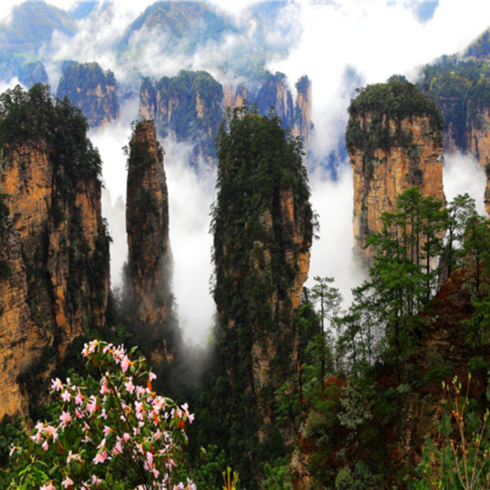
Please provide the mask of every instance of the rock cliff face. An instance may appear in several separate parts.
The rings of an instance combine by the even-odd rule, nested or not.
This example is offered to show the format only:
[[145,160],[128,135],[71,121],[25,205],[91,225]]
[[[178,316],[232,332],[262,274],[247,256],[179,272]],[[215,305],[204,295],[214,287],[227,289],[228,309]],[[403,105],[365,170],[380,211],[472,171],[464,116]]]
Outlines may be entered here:
[[268,114],[270,106],[274,106],[276,114],[281,118],[284,130],[288,127],[291,129],[293,136],[299,136],[302,138],[305,152],[308,153],[310,138],[310,133],[312,128],[311,117],[312,98],[311,87],[311,83],[307,76],[301,77],[295,85],[297,98],[296,103],[293,108],[293,98],[290,90],[287,89],[286,78],[284,74],[280,73],[273,74],[267,73],[264,81],[256,96],[257,101],[261,114]]
[[[2,335],[0,357],[8,368],[2,374],[7,397],[0,404],[0,416],[25,410],[26,405],[16,381],[19,374],[27,372],[44,347],[50,346],[60,351],[75,337],[85,332],[88,327],[97,328],[103,325],[110,283],[109,274],[109,243],[101,213],[101,185],[98,175],[100,168],[100,158],[86,139],[87,124],[82,116],[70,106],[64,103],[54,106],[45,87],[36,84],[26,95],[19,88],[9,94],[22,95],[23,100],[14,104],[2,101],[2,156],[0,160],[0,193],[3,193],[1,246],[0,261],[10,271],[0,282],[0,331]],[[15,129],[19,123],[24,125],[25,134],[16,133]]]
[[203,162],[210,167],[216,163],[216,154],[214,143],[219,126],[224,116],[224,112],[228,107],[232,109],[242,106],[245,99],[251,105],[256,103],[260,114],[267,115],[272,105],[275,109],[275,113],[281,118],[283,129],[290,128],[294,136],[300,136],[304,144],[304,150],[308,152],[311,128],[311,83],[305,75],[296,83],[297,97],[295,106],[284,74],[278,73],[274,74],[266,73],[258,88],[251,89],[242,85],[222,87],[210,74],[203,72],[181,71],[178,76],[172,78],[164,77],[154,85],[149,78],[144,79],[140,91],[140,115],[143,119],[155,120],[159,137],[166,137],[169,131],[174,131],[178,141],[185,141],[195,145],[191,163],[197,165]]
[[[309,148],[310,140],[310,135],[312,127],[311,117],[312,101],[312,95],[311,82],[305,75],[296,83],[297,95],[297,99],[294,114],[294,123],[291,127],[294,136],[299,136],[303,139],[305,151],[307,154]],[[288,92],[288,98],[290,95]]]
[[130,144],[130,153],[128,163],[126,218],[129,254],[127,268],[126,289],[131,299],[130,303],[135,312],[136,326],[144,340],[154,342],[153,349],[159,359],[170,361],[173,357],[181,336],[172,311],[172,294],[171,290],[172,268],[172,257],[169,238],[168,198],[165,173],[163,165],[163,150],[157,139],[154,122],[141,122],[136,125]]
[[302,288],[308,274],[313,224],[305,171],[296,141],[287,141],[277,119],[247,113],[244,107],[235,110],[229,131],[218,134],[218,174],[219,190],[213,218],[215,273],[214,295],[220,317],[220,325],[216,335],[220,353],[221,377],[216,389],[217,397],[221,394],[219,414],[231,428],[231,438],[240,437],[243,441],[243,454],[234,454],[246,467],[248,459],[244,455],[259,439],[267,446],[274,426],[274,392],[294,370],[294,357],[296,350],[296,327],[294,323],[294,312],[299,305]]
[[192,157],[192,163],[197,165],[202,161],[208,165],[212,165],[215,156],[214,141],[222,116],[223,87],[206,72],[181,71],[175,78],[164,77],[154,85],[148,78],[143,81],[140,92],[140,116],[146,119],[155,120],[159,137],[166,137],[170,129],[174,132],[178,141],[185,141],[194,144],[194,151]]
[[446,124],[445,131],[445,151],[450,154],[455,152],[468,153],[474,156],[483,168],[490,162],[490,105],[489,101],[490,87],[490,74],[487,69],[487,64],[485,60],[467,59],[462,64],[459,56],[455,57],[446,57],[445,62],[424,66],[420,86],[437,105]]
[[244,101],[247,99],[247,90],[245,86],[240,85],[235,88],[229,85],[224,87],[224,91],[223,106],[225,108],[230,107],[232,109],[242,106]]
[[367,237],[372,233],[381,231],[381,223],[378,219],[384,211],[394,211],[398,194],[416,184],[425,195],[432,195],[444,202],[442,179],[443,131],[443,123],[436,106],[413,85],[391,82],[387,85],[382,84],[367,87],[353,100],[349,109],[350,117],[346,137],[346,142],[354,175],[354,210],[353,223],[355,243],[355,253],[365,265],[370,265],[373,255],[372,250],[363,248]]
[[100,66],[95,62],[82,64],[74,62],[65,62],[57,92],[58,98],[68,97],[73,105],[75,105],[81,109],[91,127],[95,128],[104,126],[119,117],[120,111],[117,90],[117,84],[114,75],[111,71],[104,72]]

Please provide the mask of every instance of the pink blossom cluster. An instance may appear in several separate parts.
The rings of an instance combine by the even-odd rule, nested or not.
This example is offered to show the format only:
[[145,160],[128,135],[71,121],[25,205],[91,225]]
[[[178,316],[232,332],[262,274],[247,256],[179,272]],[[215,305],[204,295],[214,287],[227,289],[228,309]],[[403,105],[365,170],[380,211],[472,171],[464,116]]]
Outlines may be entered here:
[[[91,461],[83,461],[87,454],[81,445],[77,452],[66,451],[66,468],[59,468],[64,472],[61,486],[66,490],[78,488],[85,490],[94,489],[105,483],[94,474],[97,467],[118,460],[125,467],[144,468],[146,482],[136,488],[147,490],[196,490],[195,484],[189,480],[185,484],[172,485],[170,475],[173,467],[177,465],[180,446],[186,443],[185,424],[193,421],[194,415],[189,413],[188,405],[177,406],[174,402],[155,393],[151,383],[156,377],[154,373],[144,371],[144,359],[132,362],[123,346],[117,346],[96,340],[84,345],[82,355],[105,373],[101,376],[99,392],[90,394],[85,386],[76,386],[68,377],[65,384],[58,379],[52,380],[52,393],[57,393],[63,404],[58,424],[37,423],[31,439],[46,452],[55,441],[62,448],[61,436],[67,428],[74,426],[81,428],[83,433],[82,445],[89,445],[97,451]],[[89,481],[78,482],[77,487],[68,474],[69,465],[75,461],[82,465],[90,464],[94,471]],[[39,490],[52,490],[56,488],[51,481]]]

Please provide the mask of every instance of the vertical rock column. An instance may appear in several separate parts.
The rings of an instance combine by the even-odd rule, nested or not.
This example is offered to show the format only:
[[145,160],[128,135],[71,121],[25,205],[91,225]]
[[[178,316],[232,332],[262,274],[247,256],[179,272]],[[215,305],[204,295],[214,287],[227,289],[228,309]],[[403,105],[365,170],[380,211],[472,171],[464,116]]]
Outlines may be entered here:
[[[237,108],[234,112],[229,131],[222,130],[218,136],[218,197],[213,213],[215,276],[214,296],[220,316],[220,323],[216,336],[218,344],[221,376],[215,388],[218,409],[217,418],[230,426],[230,450],[240,465],[244,481],[248,480],[254,469],[249,467],[248,454],[255,450],[258,440],[267,446],[270,442],[272,431],[279,430],[274,418],[275,391],[293,376],[293,361],[296,347],[295,310],[299,305],[302,287],[308,273],[309,257],[313,228],[306,174],[297,142],[293,140],[288,141],[277,117],[272,119],[252,113],[247,113],[245,108]],[[237,440],[241,441],[239,447],[233,445]]]
[[382,224],[379,219],[382,213],[395,211],[397,195],[416,184],[425,195],[432,195],[444,202],[442,176],[443,134],[444,124],[434,103],[413,85],[408,83],[391,82],[367,87],[360,92],[349,108],[350,118],[346,135],[346,141],[354,176],[354,213],[353,220],[355,253],[366,267],[372,264],[374,250],[364,248],[367,237],[373,233],[381,231]]
[[130,142],[130,151],[128,163],[126,218],[126,226],[128,238],[128,261],[126,279],[126,291],[130,298],[130,303],[134,309],[133,318],[137,332],[145,341],[149,341],[157,360],[172,360],[180,338],[180,331],[172,314],[172,295],[171,291],[172,259],[169,238],[169,225],[168,198],[165,171],[163,165],[163,150],[157,139],[154,122],[140,122],[136,126]]
[[[88,125],[84,117],[67,100],[54,102],[45,85],[36,84],[26,93],[19,87],[9,92],[12,97],[2,100],[2,144],[0,150],[0,362],[4,367],[0,380],[3,396],[0,400],[0,417],[26,411],[28,393],[23,393],[18,381],[40,375],[47,367],[35,365],[44,348],[51,347],[60,354],[74,338],[92,329],[100,328],[104,325],[110,285],[109,268],[109,239],[101,213],[100,157],[87,138]],[[23,132],[16,131],[22,125]]]

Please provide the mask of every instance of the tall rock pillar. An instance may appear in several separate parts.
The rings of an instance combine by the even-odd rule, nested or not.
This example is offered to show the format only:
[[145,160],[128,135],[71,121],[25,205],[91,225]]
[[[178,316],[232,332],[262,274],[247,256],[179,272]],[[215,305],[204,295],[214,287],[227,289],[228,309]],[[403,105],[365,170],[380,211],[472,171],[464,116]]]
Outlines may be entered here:
[[163,150],[157,139],[154,122],[145,121],[137,124],[134,131],[129,145],[130,149],[128,165],[126,217],[126,226],[128,238],[128,262],[126,270],[126,292],[129,296],[130,313],[135,323],[136,332],[144,341],[148,341],[158,360],[171,360],[180,339],[180,332],[172,312],[172,303],[173,299],[171,290],[172,260],[169,237],[169,224],[168,197],[165,172],[163,165]]
[[[244,481],[248,481],[254,469],[249,466],[249,451],[254,451],[257,443],[270,444],[273,431],[278,429],[274,417],[275,391],[293,375],[293,360],[296,349],[295,310],[299,305],[302,287],[307,277],[313,228],[306,173],[297,141],[287,140],[278,117],[272,119],[247,112],[246,108],[237,108],[227,132],[223,127],[218,135],[218,195],[213,213],[215,275],[214,296],[220,317],[217,335],[221,376],[215,389],[219,402],[218,418],[230,424],[230,449],[241,469]],[[239,446],[232,445],[238,440],[242,441]]]
[[0,134],[0,362],[4,367],[0,376],[0,382],[4,395],[0,400],[0,417],[26,411],[29,402],[18,381],[38,375],[46,368],[35,365],[46,347],[61,353],[74,338],[104,325],[110,285],[109,268],[109,238],[101,212],[100,155],[87,138],[88,124],[79,110],[71,106],[67,99],[54,102],[46,86],[37,83],[27,93],[17,86],[0,99],[0,112],[2,116],[2,130]]
[[353,220],[355,253],[365,266],[369,266],[372,262],[374,251],[363,247],[369,234],[382,231],[382,224],[379,219],[382,213],[395,211],[397,195],[416,184],[424,195],[432,195],[445,202],[442,178],[443,134],[444,124],[436,105],[413,85],[409,83],[390,82],[366,87],[360,91],[349,107],[349,121],[346,136],[346,144],[349,154],[354,176],[354,213]]

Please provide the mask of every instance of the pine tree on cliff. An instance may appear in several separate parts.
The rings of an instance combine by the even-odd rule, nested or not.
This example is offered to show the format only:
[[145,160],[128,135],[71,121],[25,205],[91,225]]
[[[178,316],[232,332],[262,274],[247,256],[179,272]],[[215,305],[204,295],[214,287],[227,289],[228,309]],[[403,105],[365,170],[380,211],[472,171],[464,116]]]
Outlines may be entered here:
[[220,376],[215,387],[217,416],[228,433],[228,448],[233,457],[242,482],[249,488],[256,488],[257,462],[266,456],[275,458],[286,455],[281,428],[275,414],[277,400],[274,393],[292,374],[296,345],[295,310],[299,305],[303,282],[306,278],[313,227],[306,171],[302,163],[302,144],[300,139],[293,139],[282,129],[279,118],[259,116],[255,111],[249,112],[247,107],[241,107],[228,114],[227,125],[222,124],[217,137],[218,160],[217,199],[212,214],[212,228],[214,235],[215,282],[213,291],[219,314],[219,322],[215,332],[219,352]]
[[128,237],[128,262],[125,268],[124,314],[142,343],[154,353],[156,360],[171,360],[181,340],[181,335],[173,309],[173,297],[171,289],[172,259],[169,238],[168,197],[165,173],[163,163],[163,149],[157,139],[154,121],[141,121],[135,125],[129,146],[126,217],[126,226]]

